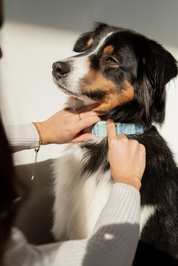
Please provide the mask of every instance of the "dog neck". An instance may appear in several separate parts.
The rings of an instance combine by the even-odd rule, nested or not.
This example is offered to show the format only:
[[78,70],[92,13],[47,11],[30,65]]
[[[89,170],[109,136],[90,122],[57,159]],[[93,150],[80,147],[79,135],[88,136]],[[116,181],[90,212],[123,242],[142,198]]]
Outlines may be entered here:
[[[127,123],[115,122],[116,133],[117,135],[121,134],[130,135],[140,135],[144,133],[150,129],[152,127],[150,126],[146,127],[146,126],[143,122],[137,123]],[[82,112],[91,110],[92,109],[91,106],[95,105],[91,99],[91,102],[86,102],[86,99],[81,97],[82,98],[78,98],[70,97],[67,102],[67,106],[73,109],[77,109],[78,112]],[[91,133],[96,136],[100,138],[108,137],[107,136],[107,132],[106,121],[101,121],[92,126],[90,126],[90,127],[83,130],[82,132],[85,133]],[[87,99],[89,98],[85,96]],[[102,111],[105,112],[107,111]]]

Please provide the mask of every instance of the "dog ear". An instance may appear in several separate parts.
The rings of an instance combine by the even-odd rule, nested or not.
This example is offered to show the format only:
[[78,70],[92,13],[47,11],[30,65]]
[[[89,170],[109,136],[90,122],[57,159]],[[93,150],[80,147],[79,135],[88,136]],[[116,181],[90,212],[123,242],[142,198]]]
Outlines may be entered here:
[[107,27],[109,26],[105,23],[101,22],[95,22],[94,25],[94,31],[97,33],[102,30],[106,28]]
[[161,123],[164,121],[165,111],[165,106],[166,96],[165,85],[172,79],[177,76],[178,72],[177,62],[175,58],[159,44],[155,41],[149,40],[149,44],[146,48],[145,46],[144,55],[142,53],[142,68],[143,66],[145,84],[147,84],[147,88],[153,96],[152,97],[152,104],[150,101],[152,111],[154,114],[155,122]]
[[177,62],[175,58],[166,50],[159,44],[155,41],[149,40],[150,49],[147,49],[147,50],[143,56],[142,60],[149,79],[154,87],[153,89],[156,89],[161,90],[161,88],[165,85],[173,78],[177,76],[178,72]]
[[77,53],[83,52],[90,48],[92,44],[94,36],[98,35],[100,31],[107,27],[108,25],[104,23],[100,22],[95,22],[93,31],[82,34],[76,42],[73,49],[74,52],[79,52]]
[[90,40],[92,35],[92,32],[88,32],[83,34],[82,34],[76,42],[74,46],[73,51],[78,53],[86,51],[89,47],[88,43],[89,43]]
[[153,53],[155,61],[155,66],[156,64],[154,76],[155,75],[156,76],[157,74],[160,79],[160,81],[161,85],[165,85],[173,78],[177,76],[178,72],[177,62],[175,58],[166,50],[159,44],[158,43],[154,41],[150,41],[150,43]]
[[[140,103],[144,104],[145,114],[147,120],[153,119],[155,123],[156,122],[161,124],[164,120],[165,116],[165,110],[166,94],[165,85],[173,78],[177,76],[178,72],[177,62],[175,58],[159,44],[155,41],[144,38],[144,39],[139,37],[139,41],[137,41],[138,46],[137,47],[137,54],[139,58],[139,63],[137,77],[138,82],[136,87],[137,99]],[[143,90],[140,90],[140,84],[142,84]]]

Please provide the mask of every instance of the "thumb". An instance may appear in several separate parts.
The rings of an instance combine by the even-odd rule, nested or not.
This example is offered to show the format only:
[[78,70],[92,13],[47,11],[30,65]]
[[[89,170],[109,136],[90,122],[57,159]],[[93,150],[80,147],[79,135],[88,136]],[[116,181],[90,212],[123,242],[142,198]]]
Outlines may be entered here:
[[115,125],[113,120],[109,119],[107,121],[107,126],[108,140],[110,141],[112,139],[116,138],[116,136],[117,138]]

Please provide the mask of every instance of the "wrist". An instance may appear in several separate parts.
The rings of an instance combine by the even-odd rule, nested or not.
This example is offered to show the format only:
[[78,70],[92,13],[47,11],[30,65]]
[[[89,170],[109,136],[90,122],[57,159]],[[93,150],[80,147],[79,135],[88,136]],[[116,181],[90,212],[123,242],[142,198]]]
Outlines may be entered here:
[[128,176],[130,177],[126,176],[113,176],[114,183],[123,183],[134,187],[138,190],[140,190],[141,186],[141,182],[139,178],[138,177]]
[[46,132],[45,127],[43,122],[35,122],[36,125],[39,131],[38,134],[40,131],[41,139],[41,144],[44,145],[48,144],[46,136]]

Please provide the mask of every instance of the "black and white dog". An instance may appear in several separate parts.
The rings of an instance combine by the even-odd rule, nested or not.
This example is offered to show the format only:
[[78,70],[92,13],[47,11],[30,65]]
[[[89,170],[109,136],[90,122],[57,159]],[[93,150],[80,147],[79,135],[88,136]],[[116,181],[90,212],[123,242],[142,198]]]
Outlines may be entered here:
[[[58,61],[53,64],[53,72],[54,80],[60,89],[77,100],[73,100],[77,107],[82,106],[84,111],[89,109],[107,112],[101,120],[112,119],[116,122],[127,123],[143,123],[145,127],[145,133],[128,135],[128,138],[136,139],[146,147],[147,161],[145,172],[142,180],[141,195],[141,212],[140,239],[135,259],[134,265],[178,265],[178,171],[171,152],[153,124],[154,123],[162,124],[165,117],[165,106],[166,96],[165,85],[178,74],[177,62],[174,57],[160,45],[144,36],[128,29],[113,27],[99,22],[93,30],[82,35],[75,44],[74,49],[78,54],[62,61]],[[107,157],[108,145],[106,137],[96,142],[86,142],[81,145],[73,144],[66,156],[58,161],[55,166],[56,177],[55,182],[55,196],[53,233],[57,239],[74,239],[85,238],[92,230],[109,196],[112,185],[112,179],[109,169],[110,168]]]

